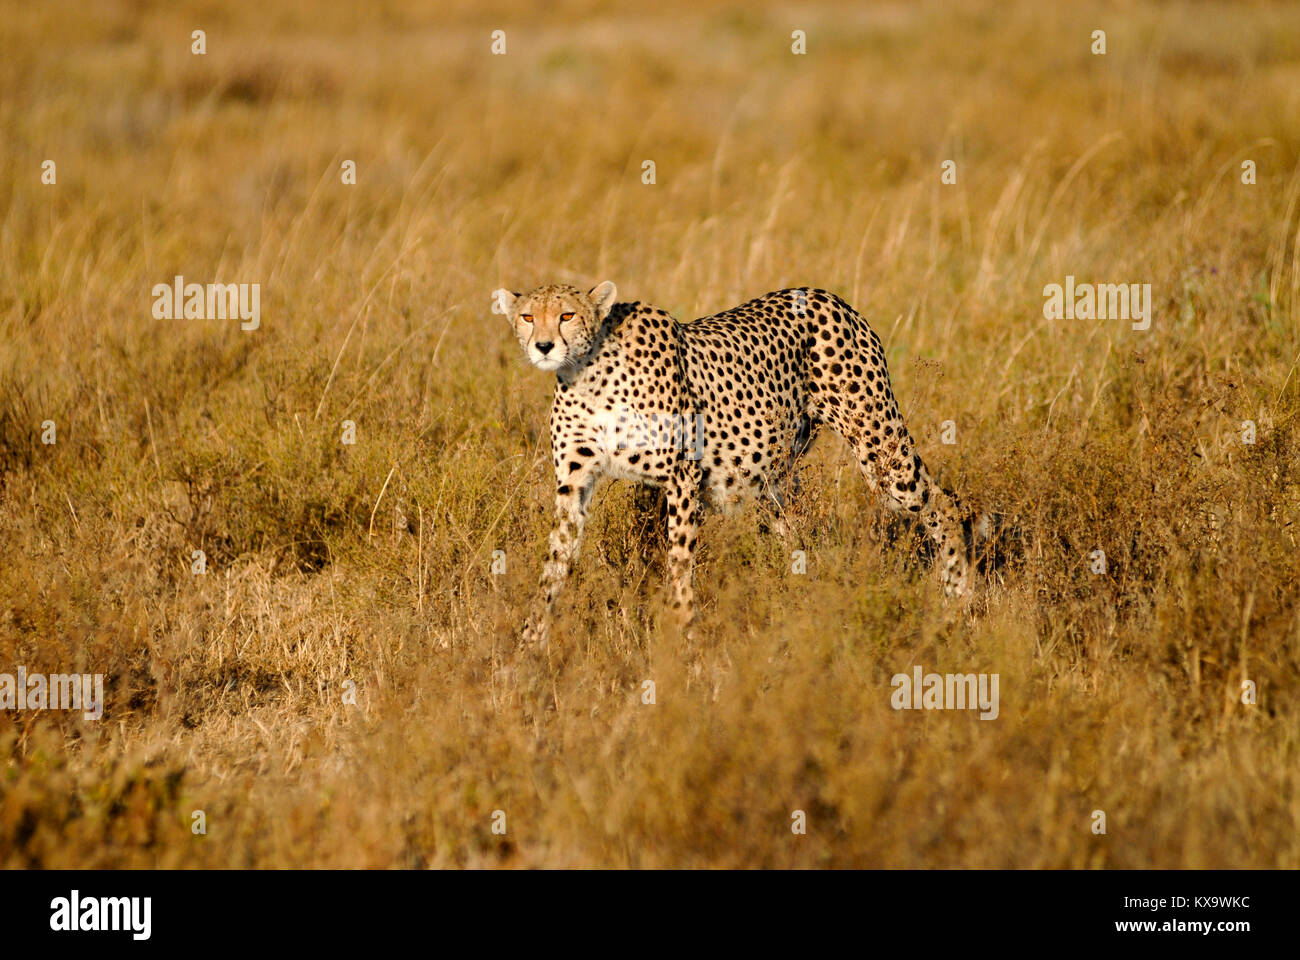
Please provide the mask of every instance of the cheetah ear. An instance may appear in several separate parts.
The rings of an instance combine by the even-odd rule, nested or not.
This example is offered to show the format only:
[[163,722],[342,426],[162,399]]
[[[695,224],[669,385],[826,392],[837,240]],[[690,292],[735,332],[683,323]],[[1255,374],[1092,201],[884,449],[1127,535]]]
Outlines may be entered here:
[[522,294],[510,291],[505,288],[500,288],[492,293],[493,305],[493,312],[509,317],[515,303]]
[[607,316],[615,302],[617,296],[617,292],[614,282],[605,281],[592,288],[588,295],[595,308],[598,319],[602,320]]

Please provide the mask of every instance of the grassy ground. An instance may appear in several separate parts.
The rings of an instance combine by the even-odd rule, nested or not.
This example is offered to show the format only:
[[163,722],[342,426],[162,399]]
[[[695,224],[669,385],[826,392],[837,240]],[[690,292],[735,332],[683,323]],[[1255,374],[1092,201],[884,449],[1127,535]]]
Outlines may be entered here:
[[[1300,8],[1281,4],[940,3],[769,5],[559,3],[546,15],[477,3],[133,3],[12,5],[0,32],[0,671],[104,673],[108,706],[98,723],[68,713],[0,711],[0,865],[25,866],[1300,867],[1300,548],[1300,329]],[[675,636],[662,613],[662,564],[625,485],[605,488],[549,654],[512,649],[549,531],[548,376],[527,367],[488,295],[496,286],[606,280],[687,320],[786,285],[826,286],[854,303],[885,339],[897,394],[927,463],[971,506],[1003,515],[1005,560],[968,609],[943,603],[911,535],[883,521],[840,440],[827,434],[810,455],[788,540],[762,531],[753,515],[708,521],[696,580],[702,620],[694,643]],[[1000,716],[891,710],[891,676],[913,669],[999,674]],[[1120,320],[1044,320],[1043,287],[1066,279],[1152,284],[1155,318],[1148,332]],[[173,278],[261,284],[261,325],[153,318],[151,287]],[[191,54],[192,30],[206,30],[206,55]],[[506,31],[506,55],[491,55],[492,30]]]

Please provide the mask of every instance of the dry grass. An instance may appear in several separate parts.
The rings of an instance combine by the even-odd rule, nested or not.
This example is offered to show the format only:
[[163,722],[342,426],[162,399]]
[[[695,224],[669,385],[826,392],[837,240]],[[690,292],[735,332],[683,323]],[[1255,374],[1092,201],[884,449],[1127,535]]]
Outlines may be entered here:
[[[544,15],[470,3],[355,5],[105,3],[93,19],[72,3],[19,4],[5,13],[0,102],[0,670],[104,672],[109,706],[98,724],[60,713],[0,712],[0,864],[8,866],[739,866],[1300,867],[1299,553],[1300,9],[1281,4],[835,4],[726,10],[699,3],[565,3]],[[756,517],[709,521],[697,578],[703,621],[693,645],[660,625],[662,567],[624,486],[604,490],[550,656],[514,652],[509,640],[534,586],[549,523],[548,376],[527,368],[487,295],[497,285],[606,279],[687,319],[788,284],[826,286],[854,302],[885,338],[896,389],[926,459],[967,502],[1005,516],[1007,561],[968,612],[943,604],[909,534],[882,523],[840,441],[828,435],[811,456],[789,543],[760,531]],[[1001,675],[1001,717],[891,711],[889,678],[913,667]],[[1045,322],[1041,288],[1065,278],[1153,284],[1156,320],[1145,334],[1120,321]],[[150,289],[172,277],[262,284],[262,326],[152,318]],[[508,55],[489,56],[491,30],[507,30]],[[808,55],[790,54],[790,30],[807,30]],[[808,550],[807,576],[789,573],[794,547]],[[942,160],[958,161],[958,185],[939,184]],[[1258,705],[1239,703],[1242,678],[1258,684]],[[202,27],[209,53],[190,55],[190,30]],[[189,574],[194,549],[207,552],[209,575]],[[1108,31],[1107,56],[1087,50],[1096,28]],[[1087,571],[1095,548],[1110,558],[1105,577]],[[342,160],[356,160],[359,184],[340,184]],[[1241,160],[1258,162],[1258,184],[1240,183]],[[808,812],[808,835],[791,835],[793,809]],[[1107,811],[1109,835],[1091,834],[1094,809]],[[44,159],[57,161],[57,186],[39,182]],[[357,444],[340,444],[342,420],[357,422]],[[957,445],[940,444],[942,421],[957,422]],[[194,809],[207,813],[207,836],[189,832]],[[45,419],[57,421],[57,445],[38,438]],[[1258,423],[1258,443],[1240,442],[1244,419]]]

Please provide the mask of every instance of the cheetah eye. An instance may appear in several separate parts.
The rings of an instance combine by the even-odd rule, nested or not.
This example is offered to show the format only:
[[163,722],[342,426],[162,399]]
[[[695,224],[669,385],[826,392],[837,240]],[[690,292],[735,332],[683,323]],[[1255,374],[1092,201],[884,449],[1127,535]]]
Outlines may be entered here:
[[572,320],[575,313],[569,312],[567,313],[563,313],[560,318],[561,322],[566,322]]
[[529,314],[521,314],[521,319],[529,323],[533,323],[533,315]]

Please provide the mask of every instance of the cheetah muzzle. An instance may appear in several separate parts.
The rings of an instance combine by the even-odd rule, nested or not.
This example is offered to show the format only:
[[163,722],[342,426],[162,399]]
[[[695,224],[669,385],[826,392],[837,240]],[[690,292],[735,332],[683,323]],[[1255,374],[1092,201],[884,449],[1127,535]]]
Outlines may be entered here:
[[776,291],[710,317],[681,324],[663,310],[639,302],[617,303],[614,283],[604,282],[585,293],[569,285],[544,285],[524,295],[501,289],[494,294],[498,310],[508,318],[530,363],[557,375],[550,428],[556,484],[556,517],[535,603],[521,634],[524,642],[545,642],[553,610],[577,554],[596,481],[604,474],[664,488],[667,505],[668,575],[673,611],[683,625],[693,620],[692,567],[703,505],[723,510],[754,497],[769,497],[782,506],[782,483],[820,425],[827,424],[851,446],[870,489],[892,510],[914,517],[934,541],[939,575],[949,596],[967,592],[969,560],[957,506],[930,476],[902,419],[890,385],[883,346],[865,320],[841,298],[824,290],[805,288]]

